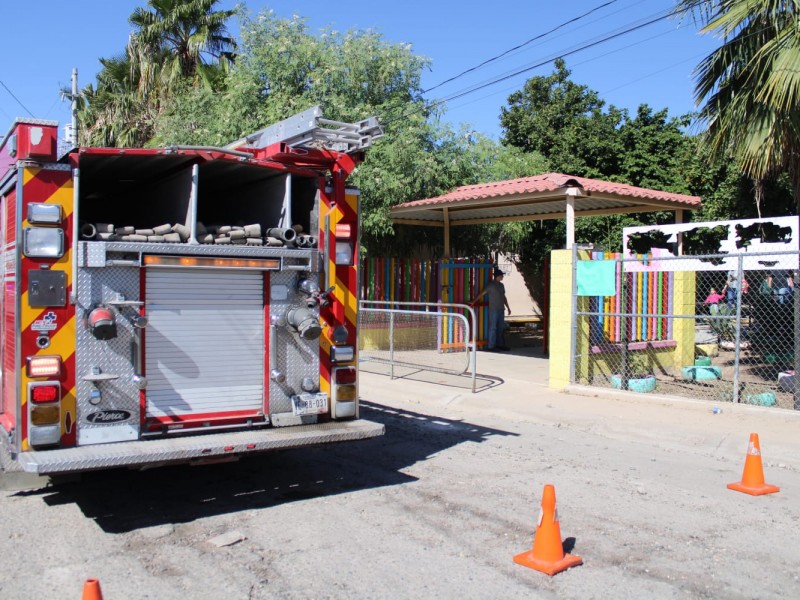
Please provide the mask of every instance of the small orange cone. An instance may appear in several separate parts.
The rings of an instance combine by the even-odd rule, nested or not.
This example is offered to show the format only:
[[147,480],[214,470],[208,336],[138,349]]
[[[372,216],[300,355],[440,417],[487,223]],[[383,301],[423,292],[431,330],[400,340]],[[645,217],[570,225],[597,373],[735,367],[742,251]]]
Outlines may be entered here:
[[765,483],[758,434],[751,432],[743,473],[742,481],[738,483],[733,483],[726,485],[730,489],[746,493],[752,495],[763,495],[780,491],[779,487],[771,485]]
[[87,579],[84,585],[82,597],[82,600],[103,600],[102,591],[101,593],[100,583],[98,579]]
[[514,556],[514,562],[552,576],[571,567],[583,564],[581,557],[564,553],[556,507],[555,491],[553,484],[547,484],[544,488],[540,513],[532,550]]

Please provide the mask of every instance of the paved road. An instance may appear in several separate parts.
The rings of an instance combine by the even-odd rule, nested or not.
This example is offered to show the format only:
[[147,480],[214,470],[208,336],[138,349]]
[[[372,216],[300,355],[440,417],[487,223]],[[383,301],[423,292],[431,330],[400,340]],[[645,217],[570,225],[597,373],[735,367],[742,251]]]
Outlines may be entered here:
[[[730,409],[717,416],[701,404],[582,397],[552,393],[529,379],[524,365],[507,356],[483,360],[482,369],[493,374],[491,387],[474,396],[443,376],[414,375],[393,381],[382,375],[362,373],[363,416],[386,424],[386,437],[359,443],[284,452],[232,464],[87,474],[82,481],[26,492],[0,492],[0,551],[6,567],[0,571],[0,598],[79,598],[84,579],[99,577],[106,599],[373,598],[800,598],[800,538],[796,535],[800,519],[800,421],[790,413]],[[555,484],[562,535],[586,564],[551,578],[514,564],[511,556],[530,548],[543,484]],[[760,432],[768,482],[783,487],[779,494],[756,498],[726,490],[725,485],[740,478],[750,428]],[[243,540],[220,548],[211,542],[223,533]]]

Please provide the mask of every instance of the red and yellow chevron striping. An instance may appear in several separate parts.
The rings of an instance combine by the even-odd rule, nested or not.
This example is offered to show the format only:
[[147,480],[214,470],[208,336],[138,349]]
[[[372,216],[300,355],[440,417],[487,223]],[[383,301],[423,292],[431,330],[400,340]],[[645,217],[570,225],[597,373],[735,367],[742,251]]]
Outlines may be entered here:
[[[60,380],[62,391],[61,414],[62,445],[75,445],[76,395],[75,375],[74,371],[76,338],[75,331],[75,312],[73,306],[35,307],[30,306],[28,295],[28,275],[30,270],[39,269],[44,265],[54,271],[60,271],[66,274],[68,298],[73,282],[71,247],[73,208],[73,185],[70,171],[28,167],[22,170],[23,185],[20,206],[23,219],[19,232],[32,225],[23,216],[27,214],[27,205],[31,203],[47,203],[61,206],[65,245],[65,254],[57,259],[28,258],[22,255],[16,283],[20,292],[19,312],[16,323],[20,331],[19,367],[21,374],[19,392],[21,396],[22,414],[27,415],[27,384],[33,380],[28,378],[25,369],[27,356],[60,356],[62,360],[62,375]],[[49,335],[50,345],[43,349],[38,347],[36,341],[40,334],[45,332]],[[27,422],[23,417],[22,438],[22,450],[29,449],[27,438]]]

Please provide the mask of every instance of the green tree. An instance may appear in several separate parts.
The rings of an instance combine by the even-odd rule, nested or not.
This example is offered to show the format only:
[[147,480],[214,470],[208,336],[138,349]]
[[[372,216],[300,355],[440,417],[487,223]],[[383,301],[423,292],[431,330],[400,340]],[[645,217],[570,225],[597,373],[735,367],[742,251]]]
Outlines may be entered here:
[[215,11],[214,6],[220,0],[149,0],[150,11],[138,7],[129,19],[135,29],[124,52],[116,57],[100,60],[102,67],[95,84],[84,87],[79,115],[81,141],[86,144],[104,146],[143,146],[151,143],[156,127],[155,123],[174,93],[195,87],[214,92],[224,83],[235,42],[228,36],[225,22],[235,11]]
[[618,161],[619,169],[618,173],[604,173],[603,175],[631,185],[687,194],[691,193],[688,183],[683,174],[687,164],[694,160],[692,138],[684,132],[691,120],[689,115],[676,118],[669,116],[667,108],[654,113],[647,104],[641,104],[633,118],[625,111],[618,131],[620,156]]
[[745,174],[756,180],[772,179],[787,170],[792,183],[796,212],[800,212],[800,71],[797,67],[800,62],[800,3],[796,0],[682,0],[677,7],[677,12],[693,15],[703,23],[702,33],[712,33],[722,38],[722,45],[706,57],[697,67],[695,94],[698,104],[703,104],[700,117],[707,127],[705,139],[713,158],[722,159],[730,154]]
[[531,78],[524,84],[523,89],[510,95],[508,99],[508,107],[502,107],[500,120],[504,131],[502,143],[529,151],[537,151],[547,159],[555,171],[584,177],[598,177],[619,171],[618,161],[620,153],[617,131],[623,116],[622,112],[614,107],[604,110],[605,103],[596,92],[569,79],[570,73],[563,59],[556,59],[555,71],[549,76]]
[[237,12],[233,10],[215,10],[219,0],[147,0],[151,11],[141,7],[136,8],[128,19],[134,29],[128,44],[128,53],[140,73],[140,80],[143,95],[162,88],[169,90],[175,83],[187,80],[195,84],[202,82],[211,87],[218,75],[218,66],[230,64],[237,44],[227,31],[227,21]]
[[107,147],[139,147],[146,144],[153,132],[152,125],[154,117],[153,106],[140,94],[138,73],[132,66],[127,54],[116,57],[100,60],[102,68],[97,77],[96,86],[89,84],[82,90],[78,112],[80,144]]
[[[440,228],[394,227],[389,216],[390,207],[401,202],[443,194],[460,185],[477,182],[489,174],[492,156],[500,156],[497,144],[441,125],[439,113],[422,98],[420,83],[421,71],[429,65],[427,59],[414,55],[407,44],[390,44],[376,32],[323,30],[319,35],[309,31],[305,18],[281,19],[266,11],[255,18],[243,18],[240,52],[219,94],[187,86],[171,100],[170,105],[158,118],[154,142],[158,145],[176,143],[221,145],[320,103],[327,118],[350,122],[374,115],[384,124],[385,134],[367,154],[366,161],[357,168],[352,180],[362,191],[362,243],[367,248],[383,254],[403,254],[421,245],[430,246],[432,253],[442,253],[442,237]],[[475,236],[461,233],[453,243],[464,251],[485,246]],[[509,151],[508,167],[527,161],[519,150]]]
[[[557,60],[552,75],[530,78],[521,90],[511,95],[501,113],[505,143],[525,150],[537,150],[547,159],[552,170],[563,173],[682,193],[693,193],[687,172],[700,172],[693,138],[684,131],[690,121],[689,116],[671,118],[666,109],[655,111],[647,105],[641,105],[634,116],[612,106],[605,108],[605,103],[598,93],[571,80],[569,71],[562,60]],[[565,226],[563,219],[550,221],[504,224],[499,235],[501,245],[513,254],[533,296],[538,297],[537,283],[541,281],[544,263],[551,250],[565,247]],[[672,222],[674,215],[669,212],[601,216],[577,219],[575,241],[595,244],[608,251],[621,251],[622,228],[626,226]]]

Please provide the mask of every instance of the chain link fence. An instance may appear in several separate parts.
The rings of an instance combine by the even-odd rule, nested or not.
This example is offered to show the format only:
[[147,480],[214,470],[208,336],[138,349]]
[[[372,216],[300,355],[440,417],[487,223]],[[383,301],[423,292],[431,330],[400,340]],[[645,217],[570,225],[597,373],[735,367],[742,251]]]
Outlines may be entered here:
[[476,365],[474,329],[471,325],[476,317],[472,308],[466,305],[452,304],[361,301],[359,313],[359,363],[374,362],[389,365],[391,378],[395,378],[395,367],[405,367],[452,374],[463,374],[471,371],[473,393],[476,388]]
[[573,383],[646,393],[655,392],[717,402],[732,402],[800,409],[800,387],[794,383],[798,357],[795,349],[800,347],[800,296],[794,291],[798,283],[798,252],[759,254],[720,254],[697,256],[624,258],[607,254],[576,252],[573,275],[573,306],[576,317],[572,340],[571,369]]

